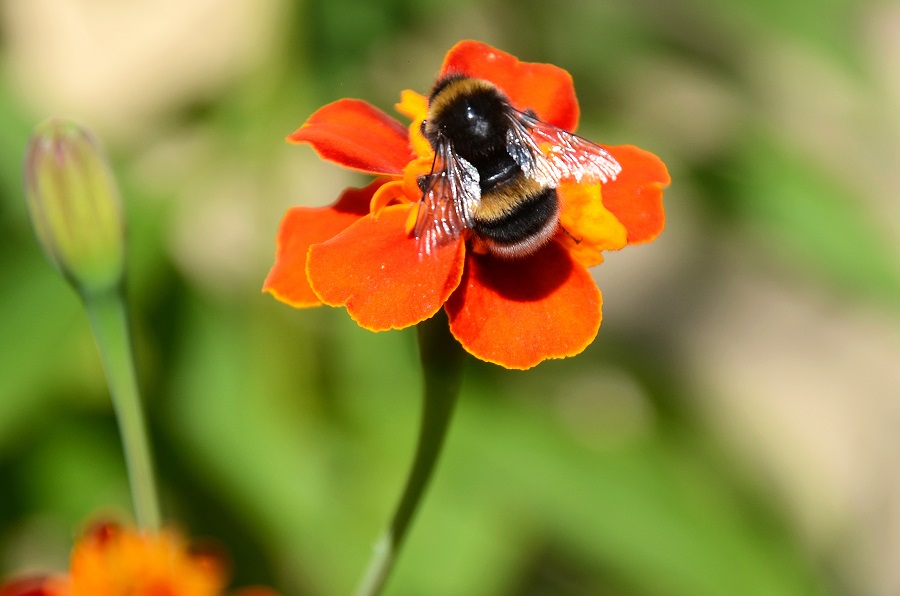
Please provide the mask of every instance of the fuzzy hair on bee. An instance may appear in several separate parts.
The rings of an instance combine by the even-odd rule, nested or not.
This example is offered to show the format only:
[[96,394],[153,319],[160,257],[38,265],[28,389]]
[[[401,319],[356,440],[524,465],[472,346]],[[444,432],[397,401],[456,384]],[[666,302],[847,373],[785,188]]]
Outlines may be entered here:
[[415,229],[419,255],[431,255],[437,247],[458,239],[468,229],[491,254],[510,259],[523,257],[533,253],[549,242],[559,227],[560,204],[556,189],[562,180],[607,183],[618,176],[622,168],[612,155],[597,144],[540,120],[534,112],[516,110],[505,95],[493,83],[459,74],[450,74],[438,80],[429,95],[428,113],[420,128],[435,152],[430,174],[419,177],[418,184],[422,192]]

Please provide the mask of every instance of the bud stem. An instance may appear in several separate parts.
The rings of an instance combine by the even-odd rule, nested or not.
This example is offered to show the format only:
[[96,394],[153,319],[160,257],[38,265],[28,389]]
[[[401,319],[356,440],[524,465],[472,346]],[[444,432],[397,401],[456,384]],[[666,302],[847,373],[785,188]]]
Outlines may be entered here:
[[465,353],[450,333],[446,316],[442,310],[437,315],[421,323],[417,327],[424,382],[422,418],[415,457],[402,495],[390,524],[374,548],[368,567],[356,591],[356,596],[374,596],[380,593],[386,583],[415,514],[435,469],[451,420],[459,390]]
[[103,365],[116,415],[123,445],[137,524],[143,530],[158,531],[160,524],[160,516],[150,451],[136,378],[123,294],[118,289],[93,295],[84,294],[83,298]]

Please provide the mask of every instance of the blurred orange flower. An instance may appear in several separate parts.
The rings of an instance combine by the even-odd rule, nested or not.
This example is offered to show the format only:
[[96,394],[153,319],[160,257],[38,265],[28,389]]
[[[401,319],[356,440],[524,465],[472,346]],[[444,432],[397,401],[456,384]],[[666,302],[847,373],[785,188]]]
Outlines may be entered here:
[[[563,179],[557,187],[560,205],[559,224],[551,242],[531,254],[517,258],[501,258],[485,250],[471,233],[442,244],[424,259],[411,229],[423,194],[417,182],[430,173],[435,159],[432,147],[420,130],[429,110],[427,97],[405,90],[397,109],[413,121],[408,128],[366,102],[346,98],[320,108],[288,140],[311,145],[322,158],[359,171],[381,176],[364,188],[346,190],[332,206],[321,208],[295,207],[286,213],[277,236],[276,259],[262,289],[294,307],[343,306],[360,326],[375,331],[408,327],[433,316],[442,306],[448,313],[451,333],[475,357],[510,368],[527,369],[546,359],[578,354],[596,337],[601,321],[601,294],[587,268],[602,263],[602,252],[653,240],[664,228],[662,190],[670,181],[665,165],[654,155],[633,146],[602,146],[622,167],[617,177],[607,182]],[[577,127],[579,109],[570,74],[554,65],[521,62],[514,57],[480,42],[462,41],[448,52],[439,75],[458,74],[492,83],[518,111],[534,114],[543,122],[570,132]]]
[[[155,534],[131,531],[112,524],[97,524],[76,543],[71,556],[69,575],[20,579],[0,587],[0,596],[221,596],[227,582],[227,570],[222,560],[213,555],[192,552],[183,538],[176,532],[168,530]],[[232,596],[278,596],[267,588],[249,588],[236,592]]]

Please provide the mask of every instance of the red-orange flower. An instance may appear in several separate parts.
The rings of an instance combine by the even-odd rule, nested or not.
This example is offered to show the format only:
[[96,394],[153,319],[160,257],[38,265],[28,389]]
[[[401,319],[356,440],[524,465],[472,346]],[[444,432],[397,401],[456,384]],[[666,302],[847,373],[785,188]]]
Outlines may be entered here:
[[[665,165],[654,155],[633,146],[603,146],[623,168],[615,179],[605,183],[564,179],[559,183],[560,223],[553,240],[529,256],[509,260],[486,252],[470,234],[443,244],[423,259],[412,231],[421,195],[417,180],[431,171],[435,152],[420,131],[428,109],[426,97],[406,90],[396,108],[413,121],[408,128],[361,100],[343,99],[321,108],[287,139],[296,143],[309,143],[322,158],[379,177],[363,189],[347,189],[333,206],[321,208],[296,207],[286,213],[277,236],[276,259],[263,288],[293,307],[344,306],[360,326],[375,331],[408,327],[433,316],[441,307],[446,308],[452,334],[473,356],[511,368],[529,368],[546,359],[566,357],[580,353],[595,337],[601,321],[601,293],[586,268],[602,263],[602,252],[653,240],[664,228],[662,190],[670,181]],[[446,56],[439,76],[455,73],[490,82],[503,92],[516,110],[533,112],[541,121],[571,132],[578,126],[579,109],[570,75],[553,65],[521,62],[514,57],[477,41],[463,41],[452,48]]]
[[[0,596],[221,596],[227,582],[226,566],[217,556],[191,551],[185,541],[178,533],[168,530],[156,534],[131,531],[112,524],[99,524],[86,533],[76,544],[71,556],[69,575],[20,579],[0,587]],[[238,592],[233,596],[278,596],[266,588],[249,588]]]

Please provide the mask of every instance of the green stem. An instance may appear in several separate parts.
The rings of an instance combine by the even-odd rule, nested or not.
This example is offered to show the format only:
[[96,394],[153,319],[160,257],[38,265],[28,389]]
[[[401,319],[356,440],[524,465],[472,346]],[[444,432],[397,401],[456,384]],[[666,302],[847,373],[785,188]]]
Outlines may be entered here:
[[150,450],[143,417],[143,412],[135,374],[126,310],[122,293],[116,290],[84,297],[84,302],[100,354],[118,422],[128,471],[137,524],[142,529],[156,531],[160,525],[160,516]]
[[418,325],[418,338],[424,381],[422,417],[415,457],[402,495],[391,522],[376,545],[365,573],[356,591],[356,596],[374,596],[380,593],[386,582],[397,558],[412,521],[435,469],[450,423],[459,390],[462,366],[465,354],[449,332],[447,319],[442,310],[438,315]]

